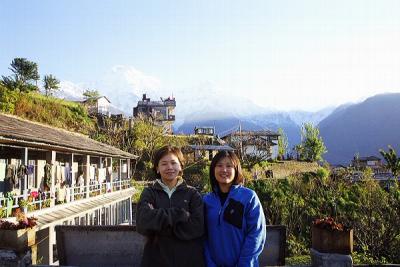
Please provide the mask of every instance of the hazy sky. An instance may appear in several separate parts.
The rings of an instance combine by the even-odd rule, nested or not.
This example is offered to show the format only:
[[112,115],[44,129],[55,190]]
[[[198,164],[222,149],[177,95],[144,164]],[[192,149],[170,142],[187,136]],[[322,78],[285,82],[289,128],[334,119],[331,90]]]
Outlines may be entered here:
[[153,1],[83,0],[33,1],[1,0],[0,5],[0,75],[10,75],[8,67],[14,57],[24,57],[38,63],[40,75],[53,74],[65,83],[79,88],[98,87],[105,94],[113,93],[123,98],[125,92],[140,93],[147,89],[173,93],[179,100],[179,92],[191,93],[195,97],[200,84],[211,84],[227,94],[246,97],[262,106],[284,110],[292,109],[315,110],[326,106],[361,100],[372,95],[385,92],[400,92],[400,0],[341,0],[329,1],[325,0],[227,1],[211,0]]

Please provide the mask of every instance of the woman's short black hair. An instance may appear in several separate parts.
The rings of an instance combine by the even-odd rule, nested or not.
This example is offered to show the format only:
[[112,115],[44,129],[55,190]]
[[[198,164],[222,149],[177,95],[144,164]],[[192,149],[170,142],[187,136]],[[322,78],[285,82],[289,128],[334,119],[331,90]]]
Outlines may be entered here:
[[215,176],[215,168],[218,162],[224,158],[229,158],[232,162],[235,170],[235,174],[233,184],[242,184],[244,183],[244,179],[241,167],[240,161],[237,155],[232,151],[219,151],[214,157],[211,162],[209,176],[210,174],[210,181],[212,189],[214,192],[218,187],[218,183]]
[[[182,152],[180,148],[173,146],[166,145],[157,150],[154,155],[153,160],[153,170],[158,179],[162,179],[159,173],[157,173],[157,168],[161,158],[170,153],[174,155],[178,158],[181,168],[183,171],[184,165],[184,157]],[[179,174],[181,176],[183,175],[182,171]]]

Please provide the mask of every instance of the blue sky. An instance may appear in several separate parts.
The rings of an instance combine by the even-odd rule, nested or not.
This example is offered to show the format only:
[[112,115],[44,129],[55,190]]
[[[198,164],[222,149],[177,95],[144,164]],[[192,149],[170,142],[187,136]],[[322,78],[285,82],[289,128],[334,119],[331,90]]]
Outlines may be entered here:
[[[181,94],[196,96],[196,89],[200,87],[211,95],[214,89],[223,94],[248,98],[260,106],[285,110],[295,109],[314,110],[351,101],[359,101],[374,94],[386,92],[400,92],[400,1],[391,0],[370,1],[366,0],[308,1],[299,0],[253,1],[151,1],[0,1],[0,75],[10,75],[9,65],[14,57],[25,57],[38,63],[40,74],[53,74],[62,81],[63,86],[77,89],[96,88],[104,94],[113,94],[114,99],[123,98],[127,91],[139,94],[147,90],[166,94],[172,91],[178,100]],[[213,84],[209,88],[203,84]]]

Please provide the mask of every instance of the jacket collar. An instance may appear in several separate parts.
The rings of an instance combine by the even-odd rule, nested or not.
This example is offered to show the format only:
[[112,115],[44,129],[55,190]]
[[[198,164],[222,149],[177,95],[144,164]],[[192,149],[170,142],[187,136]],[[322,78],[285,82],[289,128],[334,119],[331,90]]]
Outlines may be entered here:
[[[156,179],[153,183],[152,187],[155,189],[160,190],[164,190],[164,189],[163,186],[165,186],[160,179]],[[180,176],[180,180],[178,177],[178,182],[176,186],[174,187],[177,189],[179,189],[187,186],[187,184],[185,180],[181,177]],[[162,186],[161,184],[163,184],[164,185]]]
[[[235,185],[231,185],[229,193],[230,192],[231,192],[242,186],[241,184],[233,184]],[[213,190],[214,193],[219,194],[217,193],[221,190],[220,189],[218,185],[214,187]]]

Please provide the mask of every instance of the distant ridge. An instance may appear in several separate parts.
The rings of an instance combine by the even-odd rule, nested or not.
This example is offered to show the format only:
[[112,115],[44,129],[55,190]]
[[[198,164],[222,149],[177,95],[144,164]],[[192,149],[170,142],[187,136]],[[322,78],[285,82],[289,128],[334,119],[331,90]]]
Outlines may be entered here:
[[319,127],[321,135],[329,152],[323,157],[329,162],[335,164],[348,164],[357,152],[361,156],[369,156],[371,155],[380,156],[379,149],[387,149],[387,145],[392,145],[398,152],[400,148],[400,93],[391,93],[389,94],[382,94],[371,97],[362,102],[362,103],[338,107],[334,112],[319,123]]

